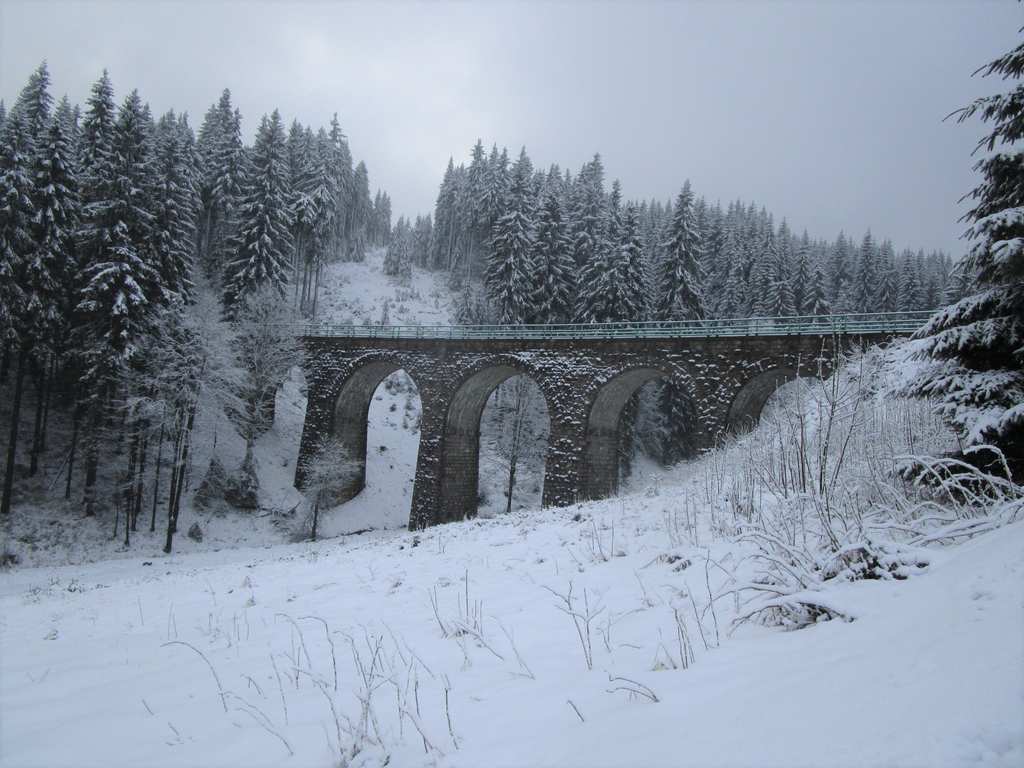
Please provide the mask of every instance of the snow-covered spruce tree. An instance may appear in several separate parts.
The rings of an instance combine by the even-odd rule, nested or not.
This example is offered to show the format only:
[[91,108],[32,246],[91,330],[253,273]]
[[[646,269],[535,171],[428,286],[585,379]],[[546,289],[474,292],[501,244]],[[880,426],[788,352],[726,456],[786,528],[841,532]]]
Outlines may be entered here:
[[765,214],[759,219],[750,244],[751,256],[751,265],[748,275],[748,296],[750,303],[750,314],[757,316],[767,316],[771,311],[769,298],[774,277],[778,253],[773,223],[769,217]]
[[284,296],[289,273],[292,244],[291,215],[288,204],[288,174],[284,131],[279,113],[276,109],[269,118],[263,117],[252,151],[252,157],[245,180],[245,190],[238,212],[238,229],[231,242],[232,255],[225,267],[223,300],[227,317],[234,317],[238,308],[250,295],[266,286]]
[[973,293],[973,277],[965,267],[964,261],[959,261],[952,266],[946,286],[943,293],[943,305],[953,304]]
[[897,293],[897,304],[900,311],[915,311],[924,309],[924,299],[913,253],[909,250],[903,252],[898,280]]
[[647,303],[649,293],[641,237],[639,211],[635,205],[629,203],[626,207],[622,222],[619,241],[619,259],[616,266],[622,293],[622,303],[621,320],[640,321],[647,319],[648,308]]
[[298,306],[299,275],[302,271],[304,256],[314,211],[311,199],[308,194],[308,188],[312,180],[312,167],[314,152],[314,137],[311,130],[302,126],[297,120],[293,120],[286,141],[286,151],[288,171],[288,203],[291,214],[292,250],[291,270],[294,277],[295,304]]
[[[640,321],[646,319],[649,290],[641,240],[639,214],[635,205],[628,204],[621,216],[616,216],[617,222],[612,226],[618,233],[618,240],[609,251],[608,270],[602,285],[604,296],[603,308],[605,313],[604,321],[613,322]],[[628,477],[631,472],[634,453],[635,431],[639,406],[639,399],[635,394],[627,403],[620,420],[618,446],[619,444],[620,472],[623,477]]]
[[688,180],[678,195],[667,240],[664,244],[662,258],[658,267],[656,291],[658,296],[657,315],[660,320],[683,320],[700,319],[705,316],[703,293],[703,277],[700,265],[702,246],[701,234],[696,227],[693,205],[693,195]]
[[[701,234],[696,227],[693,205],[693,196],[690,186],[686,181],[677,199],[657,273],[656,295],[658,300],[656,315],[660,320],[689,320],[702,319],[705,315],[703,296],[702,271],[700,264],[702,248]],[[687,435],[691,432],[693,412],[692,405],[679,387],[670,381],[660,387],[659,401],[662,423],[660,439],[662,464],[667,465],[674,463],[687,453]]]
[[1018,472],[1024,467],[1024,169],[1024,154],[1019,143],[1024,137],[1024,86],[1019,81],[1024,72],[1024,42],[980,70],[984,76],[996,75],[1019,82],[1008,92],[979,99],[957,113],[960,123],[976,116],[992,127],[977,147],[987,153],[975,166],[982,180],[968,196],[973,202],[966,237],[972,243],[963,264],[975,279],[975,292],[935,314],[915,336],[924,341],[922,356],[930,363],[909,387],[913,393],[939,399],[944,413],[961,431],[968,446],[989,442],[1001,447]]
[[85,192],[80,239],[83,251],[83,266],[78,300],[80,348],[83,361],[82,390],[87,404],[85,514],[94,514],[99,434],[104,415],[125,367],[135,356],[151,328],[153,304],[162,298],[159,292],[160,275],[152,264],[153,215],[146,207],[150,179],[148,175],[147,130],[142,104],[135,91],[127,97],[114,124],[108,120],[113,111],[112,92],[106,73],[94,87],[86,117],[83,159],[83,184]]
[[411,275],[412,230],[404,216],[399,218],[391,234],[390,241],[386,249],[383,265],[383,270],[386,275],[408,279]]
[[17,350],[17,370],[15,377],[9,440],[0,510],[0,514],[8,514],[10,508],[18,433],[20,408],[27,360],[27,343],[31,342],[23,326],[27,299],[23,282],[27,262],[35,248],[32,224],[35,212],[33,202],[34,191],[31,166],[33,147],[25,117],[15,112],[6,118],[0,144],[0,328],[5,357],[13,350]]
[[241,114],[232,106],[230,90],[225,89],[217,103],[210,107],[200,128],[197,144],[197,151],[201,161],[202,174],[199,187],[200,195],[200,214],[196,239],[198,260],[209,276],[220,277],[229,248],[229,237],[231,233],[231,218],[241,198],[246,170],[246,154],[241,135]]
[[51,112],[53,100],[49,92],[50,79],[47,64],[44,60],[30,77],[28,82],[22,90],[12,110],[12,114],[17,113],[22,116],[26,128],[33,141],[41,139],[48,130],[51,118]]
[[434,237],[431,249],[431,266],[436,269],[445,268],[451,269],[453,261],[455,237],[456,237],[455,204],[457,190],[455,184],[455,168],[453,159],[449,158],[448,164],[442,179],[435,205],[434,224]]
[[30,343],[38,372],[36,414],[29,473],[35,474],[46,440],[46,409],[58,361],[69,348],[69,335],[73,319],[73,284],[77,267],[74,238],[79,223],[80,209],[77,178],[71,150],[65,137],[63,122],[55,118],[36,144],[34,163],[34,200],[33,239],[35,247],[26,261],[23,284],[26,293],[25,342]]
[[369,191],[369,180],[367,168],[364,162],[360,161],[355,168],[352,179],[352,190],[351,203],[347,213],[349,224],[349,231],[347,237],[348,259],[352,261],[362,261],[365,257],[368,241],[369,228],[372,217],[372,203]]
[[493,200],[490,186],[491,176],[482,141],[478,138],[471,152],[471,160],[466,172],[466,182],[464,196],[464,213],[467,219],[464,225],[468,231],[469,241],[467,257],[470,263],[475,262],[485,250],[493,221],[490,216],[498,211],[498,206],[504,195],[504,190]]
[[355,228],[357,221],[357,184],[352,155],[345,135],[341,128],[337,112],[332,117],[327,137],[328,143],[325,150],[330,177],[329,187],[335,208],[333,214],[329,219],[325,219],[329,228],[329,237],[325,238],[325,246],[331,253],[342,257],[349,252],[350,241],[355,235]]
[[[841,230],[831,249],[829,260],[828,282],[827,289],[829,303],[838,308],[842,304],[841,295],[850,283],[852,278],[851,272],[853,256],[853,250],[849,240]],[[845,309],[841,311],[853,311]]]
[[518,324],[524,322],[533,315],[533,291],[534,265],[532,256],[534,245],[534,213],[531,205],[529,185],[525,164],[520,164],[513,175],[508,197],[507,211],[495,221],[489,246],[485,282],[489,295],[499,314],[499,322],[506,324]]
[[611,297],[608,289],[612,279],[615,246],[604,237],[603,233],[599,233],[597,239],[587,247],[591,249],[588,259],[579,270],[573,320],[577,323],[596,323],[609,321],[608,301]]
[[431,216],[428,214],[424,216],[418,216],[414,228],[413,262],[422,268],[428,268],[434,236],[434,230]]
[[895,262],[892,243],[886,239],[879,250],[877,278],[872,305],[873,311],[884,312],[895,312],[898,307],[898,276],[895,269]]
[[720,260],[728,265],[728,271],[725,275],[721,295],[716,297],[716,316],[721,317],[737,317],[745,314],[747,305],[746,283],[744,275],[745,252],[742,245],[740,232],[735,224],[726,229]]
[[809,311],[812,270],[810,259],[811,247],[809,238],[805,230],[797,247],[791,280],[794,313],[797,315],[816,314]]
[[341,210],[341,202],[348,199],[352,178],[351,159],[345,142],[336,147],[335,140],[321,129],[316,136],[310,168],[311,174],[306,187],[306,193],[312,208],[305,213],[308,227],[308,246],[305,250],[302,299],[303,310],[312,317],[316,314],[320,275],[324,264],[341,251],[344,243],[340,239],[339,216],[343,221],[347,214]]
[[392,206],[388,193],[379,191],[374,203],[373,216],[374,244],[380,246],[387,246],[390,241],[391,232]]
[[315,136],[306,128],[296,140],[296,123],[288,140],[290,186],[289,207],[292,217],[293,252],[292,259],[295,305],[303,312],[310,315],[315,313],[320,271],[339,232],[337,226],[339,186],[338,177],[332,165],[335,152],[332,141],[326,131],[321,128]]
[[872,235],[870,231],[865,234],[858,252],[858,262],[853,291],[855,312],[873,312],[878,276],[878,262],[879,254]]
[[184,119],[179,119],[172,110],[161,117],[157,124],[154,138],[153,173],[153,235],[154,265],[160,274],[160,287],[166,302],[178,297],[186,301],[190,300],[193,289],[191,277],[193,246],[198,199],[189,139],[191,131]]
[[604,224],[603,228],[604,236],[613,247],[617,246],[619,242],[622,219],[622,201],[621,184],[619,180],[615,179],[612,184],[605,210]]
[[573,256],[578,269],[583,269],[592,259],[601,246],[605,216],[605,198],[603,186],[604,172],[603,165],[600,155],[595,154],[594,158],[583,166],[575,181],[571,195],[571,205],[567,219]]
[[790,236],[787,224],[783,222],[779,229],[774,256],[774,262],[771,266],[771,275],[767,293],[764,298],[762,305],[762,314],[768,317],[784,317],[796,314],[796,303],[793,290],[790,256]]
[[[507,150],[503,148],[500,153],[495,143],[488,157],[485,190],[485,197],[482,205],[488,236],[497,220],[506,210],[507,197],[509,193],[512,180]],[[468,170],[465,175],[468,184]]]
[[71,151],[71,155],[77,163],[81,136],[81,109],[76,103],[73,107],[66,95],[61,98],[55,111],[54,117],[61,122],[67,142]]
[[[574,318],[576,322],[585,323],[614,322],[632,318],[636,309],[628,304],[633,294],[620,282],[627,269],[622,263],[621,239],[622,232],[621,189],[616,179],[602,213],[601,220],[590,236],[584,228],[578,228],[579,237],[576,244],[584,243],[591,253],[580,269],[576,294]],[[586,195],[585,187],[579,191]]]
[[803,299],[802,314],[807,315],[825,315],[830,314],[831,308],[826,297],[825,277],[821,265],[814,268]]

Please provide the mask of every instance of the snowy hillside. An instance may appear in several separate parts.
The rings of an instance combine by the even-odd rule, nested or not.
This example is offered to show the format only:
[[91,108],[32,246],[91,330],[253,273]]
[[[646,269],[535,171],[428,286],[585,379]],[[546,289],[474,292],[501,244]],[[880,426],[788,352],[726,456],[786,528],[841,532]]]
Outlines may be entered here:
[[[187,552],[281,543],[308,530],[306,501],[292,485],[306,403],[301,372],[295,369],[278,392],[274,425],[256,442],[255,453],[260,475],[260,510],[242,513],[223,506],[203,511],[193,506],[191,493],[186,493],[178,526],[182,534],[198,523],[202,541],[179,535],[174,548]],[[17,555],[22,566],[69,563],[121,557],[162,557],[165,502],[161,499],[155,533],[140,525],[128,550],[111,533],[111,516],[77,519],[74,527],[65,524],[68,515],[77,513],[78,492],[67,502],[63,501],[61,467],[44,465],[37,481],[20,485],[11,521],[5,522],[5,549]],[[407,377],[398,372],[379,387],[369,412],[367,487],[358,498],[336,510],[324,512],[320,534],[326,536],[370,528],[398,528],[407,525],[418,444],[419,400]],[[386,307],[392,323],[448,323],[452,304],[441,275],[415,268],[407,286],[382,274],[383,250],[371,250],[363,263],[343,262],[328,265],[322,288],[320,317],[327,322],[379,323]],[[190,491],[198,486],[214,452],[229,471],[241,464],[245,444],[226,417],[214,408],[200,411],[188,482]],[[66,443],[65,424],[53,426],[59,442]],[[117,465],[104,465],[104,472],[113,472]]]
[[[175,556],[150,563],[142,558],[84,566],[14,571],[0,581],[4,652],[0,657],[0,709],[4,714],[0,766],[283,766],[292,765],[506,766],[963,765],[1019,766],[1024,758],[1021,705],[1024,580],[1024,523],[1019,522],[956,547],[922,550],[928,564],[906,581],[862,581],[834,585],[820,596],[849,616],[792,633],[744,622],[733,629],[737,605],[730,596],[708,603],[751,569],[750,550],[719,539],[708,516],[698,514],[686,540],[675,539],[669,520],[680,512],[675,494],[654,494],[433,528],[424,533],[382,532],[324,542]],[[564,611],[570,591],[578,627]]]

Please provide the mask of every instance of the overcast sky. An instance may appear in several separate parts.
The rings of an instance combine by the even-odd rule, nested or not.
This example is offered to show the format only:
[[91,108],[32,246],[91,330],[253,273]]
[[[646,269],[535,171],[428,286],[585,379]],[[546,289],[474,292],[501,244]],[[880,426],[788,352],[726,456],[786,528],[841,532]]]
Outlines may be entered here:
[[832,237],[842,228],[859,236],[868,228],[902,246],[962,250],[959,197],[974,184],[970,155],[981,129],[942,120],[949,112],[1001,84],[970,77],[976,68],[1018,43],[1024,13],[1016,2],[863,2],[485,3],[109,2],[0,1],[0,95],[10,104],[39,60],[48,59],[55,92],[84,103],[90,85],[107,66],[119,99],[134,86],[156,111],[188,109],[195,127],[223,87],[230,86],[250,139],[261,114],[278,107],[286,119],[321,125],[337,110],[356,158],[368,164],[372,187],[388,190],[397,215],[431,211],[448,156],[464,160],[477,137],[517,150],[524,144],[538,167],[556,162],[575,171],[595,150],[603,153],[609,180],[620,177],[626,197],[671,197],[688,177],[697,191],[712,200],[751,199],[813,236]]

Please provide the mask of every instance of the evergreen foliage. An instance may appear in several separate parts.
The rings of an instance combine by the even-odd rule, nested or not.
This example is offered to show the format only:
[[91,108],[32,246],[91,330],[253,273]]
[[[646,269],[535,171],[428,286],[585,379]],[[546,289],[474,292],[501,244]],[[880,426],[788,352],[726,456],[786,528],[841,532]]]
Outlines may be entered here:
[[961,429],[969,446],[989,441],[997,443],[1018,466],[1024,459],[1024,182],[1024,154],[1019,143],[1024,136],[1024,85],[1019,82],[1024,70],[1024,42],[982,69],[982,74],[1017,81],[1009,91],[977,100],[957,114],[961,122],[976,116],[991,127],[977,147],[984,153],[974,166],[982,179],[969,196],[974,205],[966,216],[969,223],[966,235],[972,244],[963,263],[963,270],[972,276],[973,292],[934,315],[918,335],[924,342],[923,356],[931,363],[911,385],[912,392],[940,399],[944,413]]
[[701,234],[697,228],[694,214],[693,195],[688,180],[677,197],[668,239],[664,246],[664,252],[658,268],[658,284],[657,311],[658,319],[669,320],[702,319],[705,314],[701,265],[702,247]]
[[568,322],[572,317],[575,292],[575,264],[570,253],[569,244],[559,194],[553,189],[549,189],[544,195],[538,214],[533,253],[534,283],[532,302],[534,308],[533,321],[543,323]]
[[234,315],[235,305],[265,286],[284,296],[290,268],[292,214],[288,204],[288,174],[284,131],[279,113],[275,110],[269,118],[263,117],[254,146],[243,198],[240,206],[238,232],[233,241],[233,255],[225,270],[225,308],[229,316]]
[[534,273],[533,264],[534,236],[533,211],[530,198],[529,181],[529,170],[525,164],[518,164],[512,179],[507,210],[494,224],[485,278],[485,282],[491,299],[498,311],[499,322],[512,324],[525,323],[531,314]]
[[[197,412],[208,407],[235,417],[249,442],[273,417],[274,392],[296,358],[296,340],[281,322],[292,316],[284,295],[291,264],[302,265],[301,311],[315,315],[320,269],[327,259],[362,257],[354,252],[371,238],[389,238],[390,198],[381,190],[376,208],[369,201],[367,168],[362,163],[354,174],[351,155],[337,119],[316,133],[295,123],[287,142],[278,112],[265,119],[252,149],[242,143],[241,116],[226,89],[205,116],[197,141],[186,116],[170,111],[156,120],[138,93],[132,90],[117,108],[107,72],[92,85],[83,115],[65,96],[54,109],[45,61],[32,75],[10,112],[0,105],[0,380],[13,382],[11,420],[0,513],[10,511],[17,453],[25,441],[19,432],[21,395],[28,377],[37,394],[29,473],[35,473],[44,446],[51,403],[72,423],[71,449],[66,462],[66,498],[71,498],[73,479],[84,489],[83,512],[94,515],[114,493],[126,515],[125,532],[135,529],[148,476],[155,484],[151,530],[155,527],[161,465],[170,471],[165,552],[170,550],[189,465],[189,446]],[[432,229],[429,217],[403,239],[429,252]],[[149,441],[158,443],[156,475],[146,458]],[[84,481],[75,473],[76,451],[84,452]],[[108,469],[112,457],[126,461],[126,468]],[[171,456],[160,452],[166,437]]]

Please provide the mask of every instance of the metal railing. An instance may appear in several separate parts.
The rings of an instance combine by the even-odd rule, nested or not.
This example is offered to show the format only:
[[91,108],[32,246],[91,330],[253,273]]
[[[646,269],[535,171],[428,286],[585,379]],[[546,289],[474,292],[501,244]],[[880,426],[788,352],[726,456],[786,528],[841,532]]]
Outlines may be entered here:
[[351,325],[327,323],[305,323],[297,327],[297,335],[308,338],[347,338],[494,340],[631,339],[745,337],[760,336],[910,334],[922,326],[934,311],[909,312],[869,313],[809,316],[734,318],[683,321],[658,321],[576,324],[470,325]]

